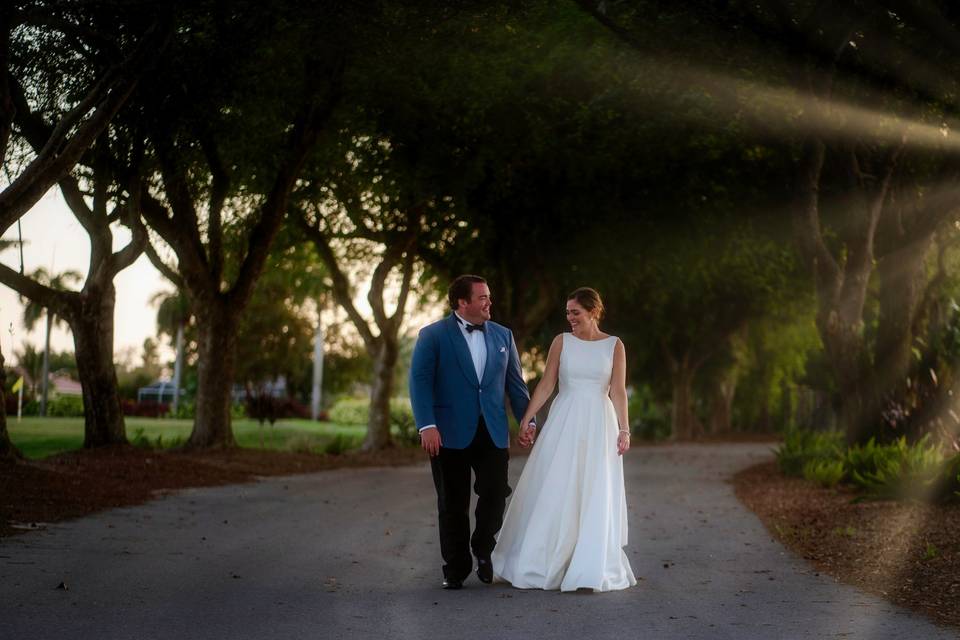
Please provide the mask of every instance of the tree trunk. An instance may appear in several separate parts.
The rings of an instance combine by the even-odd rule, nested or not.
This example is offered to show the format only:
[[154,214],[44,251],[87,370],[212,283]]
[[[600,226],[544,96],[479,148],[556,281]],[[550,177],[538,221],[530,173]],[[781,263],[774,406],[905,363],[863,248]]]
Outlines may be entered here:
[[858,322],[854,324],[837,319],[840,314],[831,314],[833,322],[821,326],[820,332],[838,387],[840,402],[839,417],[845,431],[847,443],[852,444],[862,442],[877,433],[878,424],[873,421],[879,414],[879,397],[872,372],[866,360],[866,351]]
[[226,447],[236,446],[231,424],[232,391],[235,363],[235,348],[238,325],[238,312],[224,301],[220,300],[215,302],[195,304],[193,308],[206,310],[196,315],[198,332],[198,381],[193,429],[186,444],[187,448]]
[[68,318],[74,337],[77,364],[83,395],[85,423],[84,448],[90,448],[127,443],[113,355],[115,292],[112,281],[103,287],[87,286],[79,298],[79,308]]
[[878,289],[879,311],[877,334],[874,353],[874,368],[881,393],[894,392],[905,385],[911,366],[915,319],[922,296],[926,273],[926,256],[934,238],[931,234],[884,257],[878,264],[879,285]]
[[710,403],[710,414],[708,422],[708,432],[713,435],[729,433],[732,429],[732,407],[737,385],[737,369],[733,367],[722,375],[718,376],[714,383]]
[[394,374],[399,352],[397,341],[385,335],[381,335],[379,347],[375,354],[373,365],[373,374],[370,399],[368,430],[363,449],[368,451],[382,449],[393,445],[390,430],[390,400],[392,396],[394,380]]
[[779,414],[777,428],[781,430],[787,430],[793,427],[795,411],[791,386],[786,377],[780,379]]
[[0,461],[7,461],[21,459],[22,455],[9,438],[9,434],[7,429],[5,391],[6,383],[5,360],[0,350]]
[[671,418],[672,438],[676,440],[691,440],[699,431],[698,422],[693,409],[693,385],[696,369],[689,361],[689,356],[685,355],[682,360],[674,362],[671,368],[673,392],[672,397]]

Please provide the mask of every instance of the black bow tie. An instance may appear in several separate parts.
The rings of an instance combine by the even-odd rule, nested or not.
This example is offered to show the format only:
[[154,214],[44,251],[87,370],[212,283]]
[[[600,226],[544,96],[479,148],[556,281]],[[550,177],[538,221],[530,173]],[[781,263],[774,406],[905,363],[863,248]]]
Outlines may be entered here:
[[476,330],[484,332],[484,324],[473,324],[465,323],[465,327],[468,333],[471,333]]

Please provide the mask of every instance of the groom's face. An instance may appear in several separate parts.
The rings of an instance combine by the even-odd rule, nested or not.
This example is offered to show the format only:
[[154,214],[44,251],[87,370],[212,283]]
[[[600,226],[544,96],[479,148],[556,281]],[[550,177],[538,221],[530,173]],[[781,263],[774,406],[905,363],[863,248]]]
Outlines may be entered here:
[[470,300],[465,300],[461,299],[459,312],[461,316],[466,320],[474,324],[479,324],[490,319],[491,298],[489,289],[486,283],[472,283],[471,296]]

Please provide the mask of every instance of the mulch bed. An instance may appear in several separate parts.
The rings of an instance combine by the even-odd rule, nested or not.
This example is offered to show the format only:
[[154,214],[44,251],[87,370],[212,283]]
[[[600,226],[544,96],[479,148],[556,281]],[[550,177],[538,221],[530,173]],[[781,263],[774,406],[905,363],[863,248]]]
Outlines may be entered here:
[[399,447],[373,453],[351,452],[336,456],[240,448],[199,452],[152,450],[128,446],[75,451],[35,461],[0,462],[0,537],[40,527],[47,523],[74,518],[110,508],[141,504],[165,492],[186,488],[248,482],[260,477],[314,472],[346,467],[393,466],[424,462],[427,455],[419,448]]
[[849,488],[825,489],[802,479],[783,476],[772,462],[755,466],[736,474],[734,484],[738,497],[759,516],[771,534],[783,544],[810,562],[820,571],[901,605],[920,611],[942,623],[960,627],[960,515],[960,504],[936,505],[883,501],[856,500],[858,495]]

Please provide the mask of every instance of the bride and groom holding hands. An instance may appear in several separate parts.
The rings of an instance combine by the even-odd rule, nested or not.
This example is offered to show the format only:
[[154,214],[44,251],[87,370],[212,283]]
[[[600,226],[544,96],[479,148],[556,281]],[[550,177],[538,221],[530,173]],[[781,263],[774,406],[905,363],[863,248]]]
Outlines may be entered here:
[[[637,583],[623,549],[627,542],[627,515],[621,454],[630,447],[625,384],[625,355],[622,341],[598,329],[604,306],[596,290],[580,288],[569,295],[565,312],[572,332],[558,335],[551,344],[543,376],[531,399],[521,373],[519,355],[510,330],[490,320],[491,294],[485,279],[466,274],[455,279],[447,292],[452,314],[420,330],[410,369],[410,397],[423,448],[429,455],[437,495],[444,589],[460,589],[477,561],[476,576],[486,584],[500,579],[520,588],[608,591],[627,588]],[[520,426],[519,445],[534,446],[505,512],[506,501],[511,492],[507,476],[509,439],[506,398]],[[560,383],[546,423],[539,427],[534,417]],[[471,478],[477,498],[474,531],[470,531]]]

